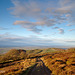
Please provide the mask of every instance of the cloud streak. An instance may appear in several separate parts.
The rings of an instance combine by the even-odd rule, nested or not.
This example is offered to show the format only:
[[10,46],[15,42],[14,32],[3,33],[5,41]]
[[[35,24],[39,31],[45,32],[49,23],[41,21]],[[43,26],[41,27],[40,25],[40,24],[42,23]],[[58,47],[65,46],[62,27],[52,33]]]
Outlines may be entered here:
[[71,43],[75,43],[75,41],[67,41],[65,42]]
[[0,27],[0,30],[9,30],[13,28],[8,28]]
[[[47,44],[52,44],[53,42],[53,40],[47,39],[49,40],[42,38],[41,38],[37,36],[28,36],[24,37],[18,36],[16,34],[15,38],[13,34],[12,36],[14,37],[11,37],[11,34],[6,35],[8,34],[4,34],[0,35],[0,43],[1,41],[0,46],[2,45],[5,46],[5,45],[8,46],[6,45],[11,46],[28,46],[26,45],[30,46],[34,45],[33,46],[41,45],[40,46]],[[7,36],[8,36],[8,37],[7,38]],[[7,42],[8,42],[8,43],[7,44]]]
[[[75,41],[70,39],[59,39],[59,38],[56,38],[56,39],[50,38],[49,36],[48,38],[45,37],[45,38],[44,37],[34,36],[32,34],[31,36],[25,36],[24,38],[23,36],[18,36],[17,34],[16,36],[14,34],[10,34],[8,33],[8,34],[6,33],[6,34],[2,34],[2,35],[0,35],[0,46],[50,46],[51,47],[52,46],[53,47],[53,46],[64,46],[64,44],[66,44],[65,46],[67,46],[70,45],[70,46],[73,46],[71,45],[73,43],[73,45],[75,45]],[[67,44],[68,43],[68,44]],[[70,44],[71,43],[71,44]]]
[[64,34],[64,30],[61,28],[58,29],[58,30],[60,34]]
[[53,29],[58,29],[60,27],[53,27]]
[[75,31],[75,29],[71,29],[68,31]]

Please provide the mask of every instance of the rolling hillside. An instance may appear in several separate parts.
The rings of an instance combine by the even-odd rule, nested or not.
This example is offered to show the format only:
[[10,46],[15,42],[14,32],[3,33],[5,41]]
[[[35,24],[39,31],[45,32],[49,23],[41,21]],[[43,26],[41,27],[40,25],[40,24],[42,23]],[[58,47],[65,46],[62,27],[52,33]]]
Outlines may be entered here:
[[66,50],[58,48],[48,48],[46,49],[40,49],[28,50],[16,49],[12,49],[6,53],[1,55],[0,56],[1,60],[0,58],[0,75],[32,75],[30,74],[35,75],[36,73],[36,75],[40,74],[39,75],[43,74],[44,75],[64,75],[62,74],[67,75],[73,75],[75,74],[74,70],[75,72],[74,68],[75,68],[74,64],[75,66],[75,48],[70,48]]

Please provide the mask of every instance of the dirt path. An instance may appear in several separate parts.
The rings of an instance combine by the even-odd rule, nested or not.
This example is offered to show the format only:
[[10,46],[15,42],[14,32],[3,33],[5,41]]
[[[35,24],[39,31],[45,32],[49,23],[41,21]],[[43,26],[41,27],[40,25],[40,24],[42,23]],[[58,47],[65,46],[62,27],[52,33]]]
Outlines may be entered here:
[[30,71],[28,75],[50,75],[51,71],[45,66],[42,60],[38,58],[37,61],[37,62],[33,69]]

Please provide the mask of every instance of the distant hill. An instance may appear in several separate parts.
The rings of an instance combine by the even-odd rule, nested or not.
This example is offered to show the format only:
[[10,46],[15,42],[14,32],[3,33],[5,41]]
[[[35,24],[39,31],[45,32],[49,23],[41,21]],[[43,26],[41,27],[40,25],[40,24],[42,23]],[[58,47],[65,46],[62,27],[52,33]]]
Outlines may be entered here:
[[25,52],[28,54],[42,54],[51,52],[55,52],[64,51],[64,49],[56,48],[47,48],[45,49],[40,49],[28,50]]
[[15,49],[11,49],[11,50],[4,54],[0,56],[1,60],[0,58],[0,62],[3,62],[1,63],[6,62],[13,61],[22,59],[26,58],[26,50],[24,50],[18,49],[20,50]]
[[66,51],[73,52],[74,51],[75,53],[75,48],[69,48],[65,50],[68,50]]
[[[9,51],[10,49],[24,49],[24,50],[34,50],[34,49],[47,49],[47,48],[50,48],[49,46],[26,46],[26,47],[0,47],[0,54],[3,54]],[[66,49],[66,48],[63,48],[61,47],[61,49]],[[52,48],[52,47],[51,47]],[[56,47],[57,48],[57,47]],[[58,48],[59,48],[59,47]]]
[[48,54],[53,53],[64,52],[68,52],[66,51],[71,52],[75,51],[75,48],[70,48],[65,50],[60,48],[46,48],[44,49],[35,49],[31,50],[17,49],[12,49],[5,53],[0,55],[0,59],[1,57],[0,62],[4,63],[2,62],[8,62],[22,59],[29,58],[42,56]]

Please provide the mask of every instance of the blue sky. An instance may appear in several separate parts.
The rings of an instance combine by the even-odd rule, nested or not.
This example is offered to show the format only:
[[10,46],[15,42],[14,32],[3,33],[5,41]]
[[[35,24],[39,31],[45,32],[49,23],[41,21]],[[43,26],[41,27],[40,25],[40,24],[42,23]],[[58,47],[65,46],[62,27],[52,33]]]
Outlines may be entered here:
[[44,46],[57,47],[55,46],[60,47],[75,47],[75,34],[74,36],[75,32],[75,8],[74,10],[75,4],[75,0],[0,0],[0,15],[1,13],[0,18],[0,47],[7,46]]

